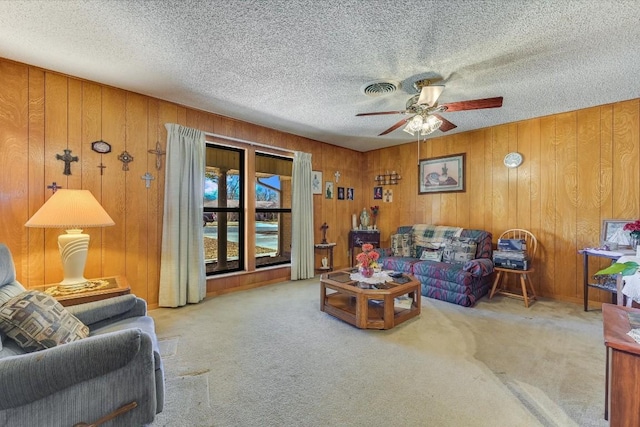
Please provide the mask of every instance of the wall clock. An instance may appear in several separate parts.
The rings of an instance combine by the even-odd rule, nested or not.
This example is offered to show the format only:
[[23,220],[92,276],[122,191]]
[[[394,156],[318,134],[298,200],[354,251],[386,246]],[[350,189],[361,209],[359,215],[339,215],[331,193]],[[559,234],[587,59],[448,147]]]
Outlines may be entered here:
[[99,153],[104,154],[111,152],[111,145],[105,141],[100,140],[92,143],[92,150],[93,150]]
[[516,168],[521,165],[523,161],[523,157],[520,153],[516,152],[512,152],[507,154],[504,158],[504,165],[509,168]]

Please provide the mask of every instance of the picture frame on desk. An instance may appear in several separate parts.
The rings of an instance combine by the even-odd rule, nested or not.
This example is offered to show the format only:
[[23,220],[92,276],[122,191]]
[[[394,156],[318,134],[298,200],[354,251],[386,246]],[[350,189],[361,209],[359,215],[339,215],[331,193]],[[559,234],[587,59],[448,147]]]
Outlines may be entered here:
[[602,245],[606,242],[611,242],[618,243],[618,248],[630,248],[629,240],[630,232],[622,230],[627,223],[635,222],[633,219],[605,219],[602,223],[600,242]]

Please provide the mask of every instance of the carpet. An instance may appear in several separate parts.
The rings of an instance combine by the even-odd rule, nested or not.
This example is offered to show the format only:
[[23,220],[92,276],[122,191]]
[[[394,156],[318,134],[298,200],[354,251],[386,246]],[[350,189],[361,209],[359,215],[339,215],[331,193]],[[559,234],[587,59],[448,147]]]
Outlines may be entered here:
[[498,296],[491,301],[484,297],[471,309],[423,297],[421,315],[389,331],[360,330],[319,311],[319,284],[317,279],[286,282],[247,291],[223,295],[177,309],[161,308],[150,312],[156,323],[165,368],[166,394],[164,411],[156,416],[153,426],[411,426],[607,426],[603,418],[605,358],[600,311],[583,312],[579,305],[542,300],[525,309],[521,301]]

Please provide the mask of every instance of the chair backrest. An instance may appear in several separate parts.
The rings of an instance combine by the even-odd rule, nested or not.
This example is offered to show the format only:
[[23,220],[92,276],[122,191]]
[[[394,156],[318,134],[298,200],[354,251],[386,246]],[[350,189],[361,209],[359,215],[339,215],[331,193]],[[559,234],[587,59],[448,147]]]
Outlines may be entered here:
[[8,248],[5,244],[0,243],[0,305],[17,295],[25,291],[25,289],[16,279],[14,263],[10,252]]
[[530,231],[523,229],[510,229],[503,232],[499,237],[499,239],[524,239],[526,243],[527,247],[527,253],[532,264],[535,257],[537,249],[537,240],[535,236]]

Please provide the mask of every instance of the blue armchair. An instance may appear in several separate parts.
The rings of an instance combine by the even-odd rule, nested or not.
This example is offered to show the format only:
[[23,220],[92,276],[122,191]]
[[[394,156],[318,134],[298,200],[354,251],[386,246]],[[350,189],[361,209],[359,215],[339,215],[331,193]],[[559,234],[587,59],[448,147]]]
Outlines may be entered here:
[[[71,426],[77,423],[94,423],[99,420],[113,419],[109,425],[143,425],[152,422],[156,413],[162,412],[164,397],[164,378],[162,362],[159,354],[153,319],[146,314],[146,302],[132,294],[69,307],[67,311],[89,328],[89,337],[32,352],[28,352],[0,331],[0,426],[41,426],[48,425]],[[25,292],[25,288],[15,280],[15,268],[8,248],[0,243],[0,311],[6,302]]]

